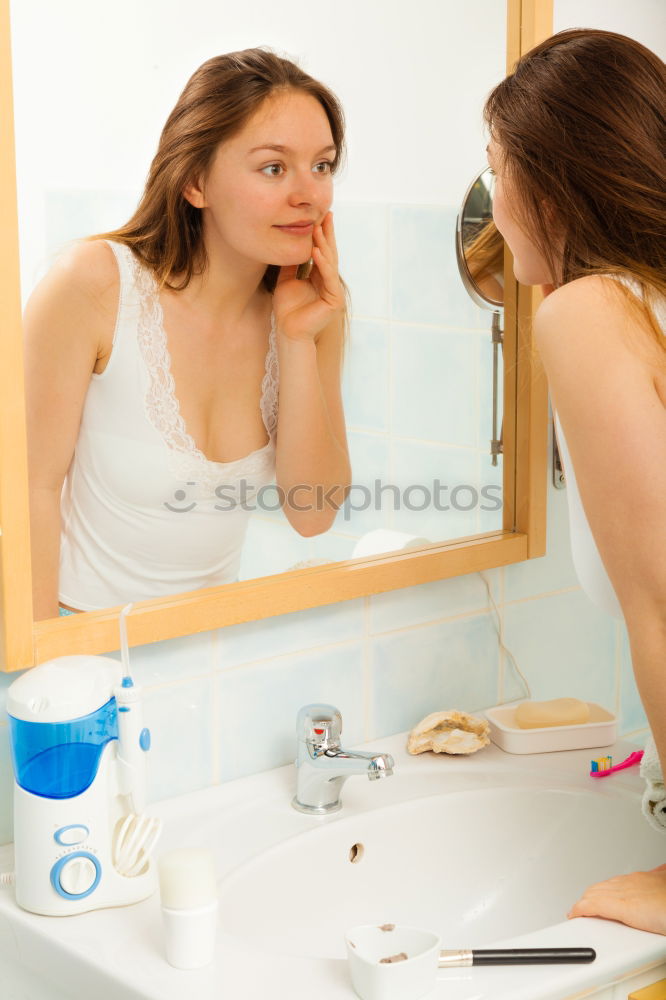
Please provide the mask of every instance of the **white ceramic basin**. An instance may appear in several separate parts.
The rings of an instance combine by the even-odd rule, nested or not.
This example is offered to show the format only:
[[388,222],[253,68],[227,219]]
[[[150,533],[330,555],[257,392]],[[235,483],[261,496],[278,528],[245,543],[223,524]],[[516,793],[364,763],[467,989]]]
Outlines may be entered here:
[[[353,776],[342,789],[343,811],[321,819],[296,812],[290,805],[295,783],[294,767],[286,767],[150,806],[166,822],[160,852],[179,846],[210,846],[217,855],[221,921],[214,964],[190,973],[172,969],[165,960],[158,896],[132,906],[63,918],[39,917],[17,909],[10,891],[0,890],[0,997],[9,982],[10,998],[53,1000],[182,1000],[183,995],[202,1000],[313,1000],[354,1000],[344,950],[344,931],[367,922],[411,924],[441,934],[443,947],[580,945],[596,948],[598,960],[586,966],[442,969],[430,1000],[563,1000],[624,979],[633,988],[666,976],[666,939],[602,920],[566,920],[566,912],[589,882],[630,870],[652,867],[666,860],[666,839],[650,828],[640,814],[641,782],[636,769],[595,781],[588,776],[590,751],[513,757],[492,746],[469,758],[409,757],[403,735],[373,742],[367,749],[390,752],[397,761],[394,776],[373,782]],[[0,848],[0,871],[11,868],[11,848]],[[633,748],[620,744],[610,750],[619,761]]]
[[[560,922],[588,884],[619,873],[664,863],[664,841],[648,827],[632,800],[607,786],[605,796],[593,796],[581,789],[492,787],[440,794],[441,776],[436,774],[431,796],[379,808],[297,836],[264,852],[230,874],[220,885],[222,924],[232,934],[245,935],[266,949],[297,955],[344,958],[343,931],[356,924],[396,923],[438,931],[446,948],[483,947],[496,940],[532,931]],[[377,787],[366,786],[360,791],[371,799]],[[439,761],[442,771],[449,762]]]

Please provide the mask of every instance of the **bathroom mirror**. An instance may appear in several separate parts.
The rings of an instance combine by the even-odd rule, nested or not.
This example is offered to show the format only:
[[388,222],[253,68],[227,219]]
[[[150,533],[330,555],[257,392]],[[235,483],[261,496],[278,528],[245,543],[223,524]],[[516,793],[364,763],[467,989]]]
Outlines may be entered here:
[[[15,102],[16,162],[10,141],[2,145],[4,216],[1,277],[5,303],[0,484],[1,549],[4,622],[2,667],[14,670],[65,652],[99,652],[118,648],[117,607],[38,623],[32,619],[20,330],[19,259],[23,301],[63,242],[121,224],[134,206],[164,120],[190,73],[213,53],[264,44],[299,61],[303,68],[324,80],[340,97],[348,118],[348,164],[336,188],[335,213],[343,276],[350,282],[354,310],[350,351],[363,360],[345,373],[345,400],[355,482],[397,485],[400,491],[448,475],[449,485],[483,485],[480,411],[490,400],[481,390],[483,323],[458,282],[452,238],[459,198],[484,146],[480,111],[486,93],[516,57],[552,29],[550,0],[491,0],[453,12],[436,0],[422,0],[408,22],[399,0],[342,1],[333,24],[303,17],[294,0],[293,17],[264,0],[250,9],[223,9],[207,0],[192,0],[184,34],[180,4],[147,0],[138,7],[126,0],[102,10],[79,0],[17,0],[11,5],[14,77],[10,78],[9,0],[2,0],[2,113],[8,122]],[[418,510],[384,524],[372,507],[359,511],[354,533],[341,512],[337,528],[319,539],[319,548],[290,551],[284,561],[275,516],[265,518],[251,551],[270,557],[263,566],[250,560],[240,583],[141,602],[131,617],[130,644],[135,645],[414,584],[530,557],[543,551],[543,497],[538,472],[545,443],[545,398],[516,361],[522,343],[528,343],[532,296],[507,283],[504,389],[507,432],[503,466],[496,475],[503,501],[485,520],[463,508],[455,529],[441,515],[425,526]],[[436,401],[438,395],[473,399],[475,446],[423,434],[428,399]],[[359,536],[380,526],[427,540],[416,549],[351,558]],[[452,435],[450,415],[437,410],[425,430]],[[452,461],[472,452],[477,479]],[[475,361],[467,370],[459,360],[472,344]],[[521,374],[530,388],[518,393]],[[447,124],[433,129],[434,115]],[[14,179],[18,179],[18,225]],[[407,60],[410,72],[395,72]]]
[[475,177],[465,195],[456,223],[456,256],[461,279],[469,295],[478,306],[484,309],[500,310],[504,304],[504,273],[505,255],[503,238],[495,226],[492,215],[494,180],[494,174],[488,166]]
[[503,331],[501,326],[504,298],[505,242],[494,223],[493,210],[494,173],[488,166],[474,178],[465,195],[456,223],[456,256],[461,280],[473,302],[485,310],[492,309],[492,319],[490,325],[490,340],[492,347],[492,434],[490,445],[493,466],[498,466],[503,450],[502,433],[498,438],[499,415],[502,399],[499,389],[499,379]]

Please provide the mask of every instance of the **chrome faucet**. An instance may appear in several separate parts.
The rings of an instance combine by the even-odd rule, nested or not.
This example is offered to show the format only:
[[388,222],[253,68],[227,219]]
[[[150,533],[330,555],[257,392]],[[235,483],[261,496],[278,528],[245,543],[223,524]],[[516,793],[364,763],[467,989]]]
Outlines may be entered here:
[[382,753],[376,754],[343,750],[340,744],[342,718],[338,708],[325,704],[312,704],[300,708],[297,718],[297,757],[295,762],[297,777],[297,792],[292,802],[293,808],[308,814],[325,815],[341,809],[340,793],[343,784],[351,775],[366,775],[371,781],[393,774],[394,761],[390,754]]

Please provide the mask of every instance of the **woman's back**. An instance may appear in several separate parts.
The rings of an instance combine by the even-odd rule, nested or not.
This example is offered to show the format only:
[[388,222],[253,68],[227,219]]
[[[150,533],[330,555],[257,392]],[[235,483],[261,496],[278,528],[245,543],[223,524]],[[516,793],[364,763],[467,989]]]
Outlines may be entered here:
[[[623,618],[621,607],[605,568],[587,518],[580,493],[573,463],[570,455],[568,445],[557,412],[553,412],[554,426],[566,480],[570,539],[573,562],[580,585],[592,602],[614,617]],[[658,308],[655,317],[661,328],[664,338],[666,338],[666,298],[657,303]],[[628,277],[620,280],[640,298],[642,297],[636,281]],[[666,371],[662,376],[666,386]],[[663,396],[665,409],[666,407],[666,395]]]

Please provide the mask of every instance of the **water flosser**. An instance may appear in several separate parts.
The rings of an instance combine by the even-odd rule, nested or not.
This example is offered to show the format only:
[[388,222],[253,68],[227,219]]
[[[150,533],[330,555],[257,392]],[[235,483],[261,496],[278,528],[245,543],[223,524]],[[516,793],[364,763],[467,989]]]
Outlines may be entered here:
[[119,790],[127,799],[130,812],[140,815],[145,807],[146,763],[146,753],[150,747],[150,731],[143,726],[142,699],[142,688],[134,684],[130,673],[126,618],[134,606],[130,603],[123,608],[120,614],[121,655],[124,675],[120,685],[113,690],[118,708],[118,752],[117,757]]
[[73,655],[60,657],[25,672],[7,690],[7,707],[15,777],[14,796],[15,883],[16,902],[27,911],[61,917],[103,907],[124,905],[147,898],[156,888],[156,870],[150,856],[162,824],[156,819],[134,813],[141,812],[145,785],[145,752],[150,738],[142,726],[138,690],[116,659],[102,656]]

